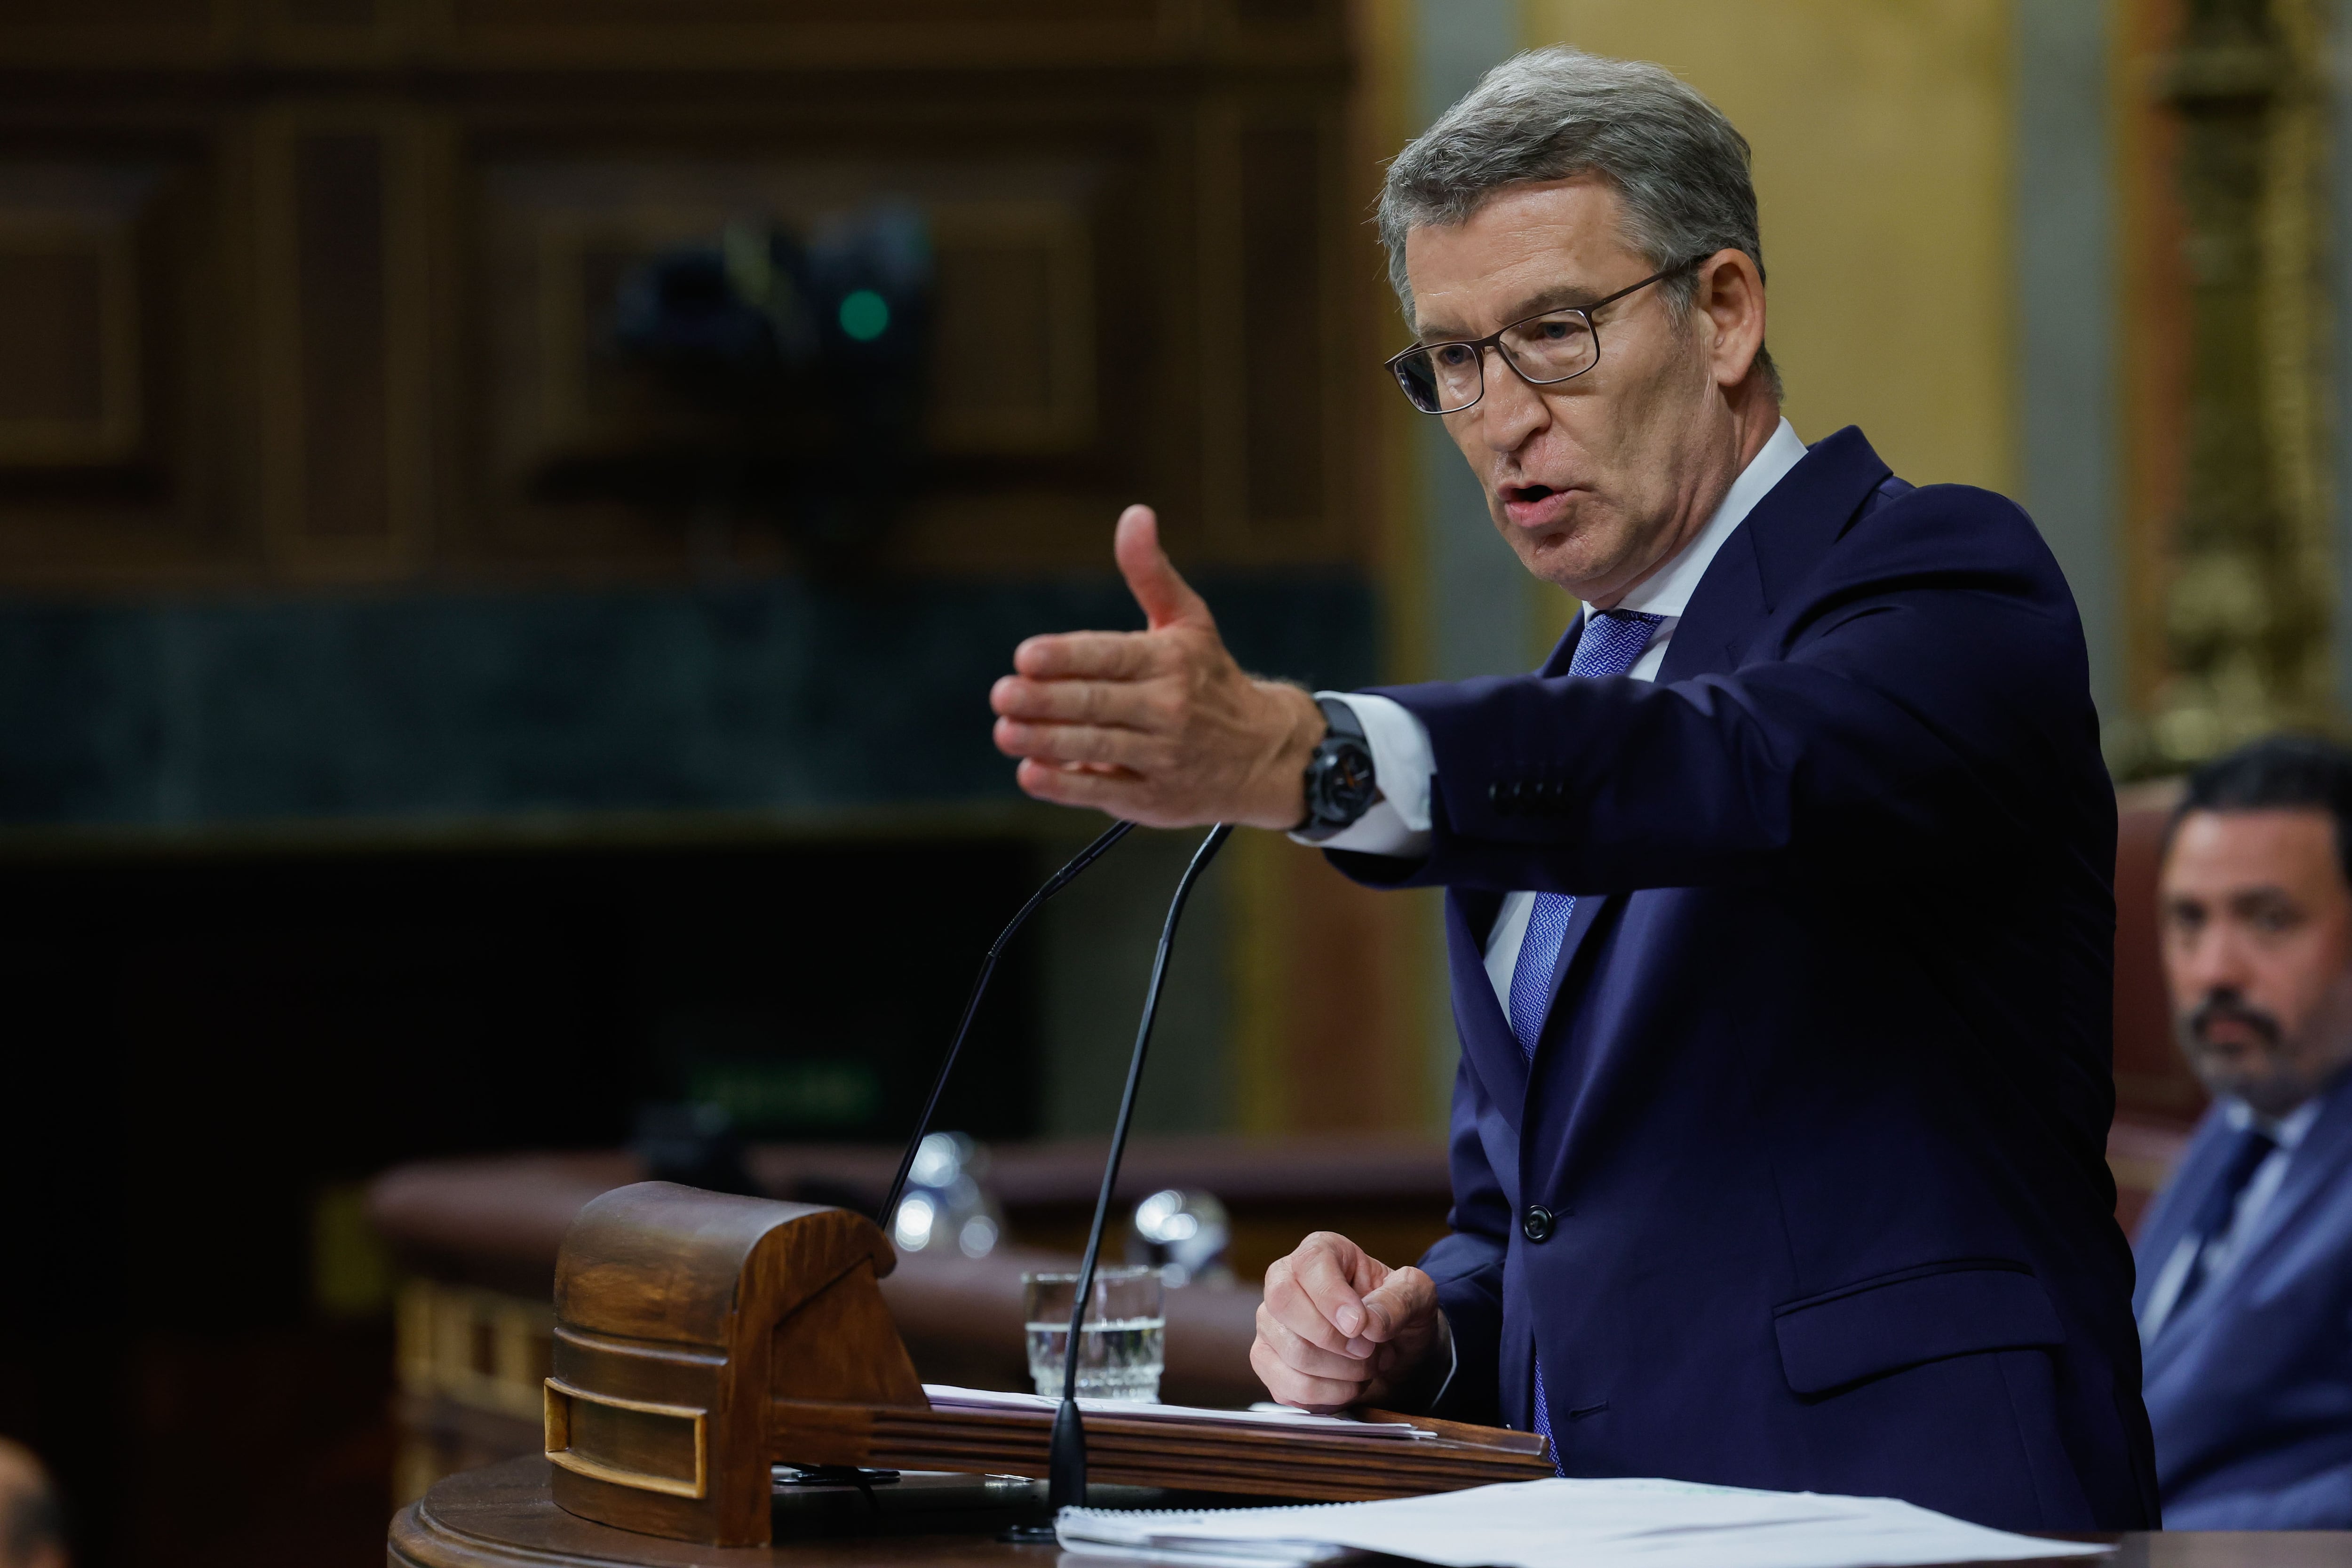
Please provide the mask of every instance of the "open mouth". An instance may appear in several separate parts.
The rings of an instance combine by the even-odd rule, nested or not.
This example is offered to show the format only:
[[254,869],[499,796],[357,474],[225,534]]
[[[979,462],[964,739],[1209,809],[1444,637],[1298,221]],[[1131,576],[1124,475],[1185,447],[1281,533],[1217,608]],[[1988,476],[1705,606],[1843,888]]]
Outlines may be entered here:
[[1566,525],[1571,502],[1569,488],[1535,483],[1501,485],[1497,492],[1509,522],[1522,530],[1539,531],[1555,529]]

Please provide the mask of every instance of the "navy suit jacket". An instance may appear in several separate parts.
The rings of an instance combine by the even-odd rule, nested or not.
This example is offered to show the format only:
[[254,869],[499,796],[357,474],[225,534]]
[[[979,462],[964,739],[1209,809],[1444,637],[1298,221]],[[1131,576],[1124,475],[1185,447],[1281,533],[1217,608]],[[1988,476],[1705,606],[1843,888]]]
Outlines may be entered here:
[[[2352,1074],[2332,1086],[2315,1122],[2290,1158],[2284,1180],[2238,1250],[2235,1263],[2170,1316],[2146,1350],[2146,1392],[2167,1523],[2179,1529],[2352,1529]],[[2201,1122],[2171,1184],[2152,1207],[2141,1229],[2142,1292],[2179,1243],[2204,1195],[2222,1175],[2233,1136],[2218,1107]]]
[[[1454,1232],[1426,1256],[1458,1349],[1444,1414],[1529,1425],[1531,1351],[1540,1347],[1552,1434],[1565,1471],[1893,1496],[2003,1527],[2150,1528],[2158,1517],[2125,1244],[2103,1149],[2109,1121],[2115,801],[2098,748],[2083,636],[2068,587],[2029,519],[2002,497],[1959,487],[1909,488],[1851,426],[1815,445],[1721,547],[1674,632],[1657,682],[1566,678],[1574,631],[1538,675],[1386,689],[1427,725],[1437,763],[1426,860],[1335,854],[1346,872],[1375,885],[1444,885],[1461,1058],[1453,1107]],[[1495,996],[1480,956],[1503,892],[1518,888],[1578,894],[1532,1069]],[[1540,1242],[1524,1228],[1531,1205],[1557,1216]]]

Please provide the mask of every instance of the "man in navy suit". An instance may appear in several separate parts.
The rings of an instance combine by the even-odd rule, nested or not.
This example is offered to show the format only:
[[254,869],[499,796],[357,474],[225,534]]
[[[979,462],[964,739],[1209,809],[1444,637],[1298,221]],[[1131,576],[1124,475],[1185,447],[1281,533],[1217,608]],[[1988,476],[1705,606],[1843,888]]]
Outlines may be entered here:
[[2107,1168],[2115,820],[2074,603],[2029,519],[1995,494],[1899,481],[1853,427],[1807,447],[1780,416],[1746,142],[1711,104],[1660,68],[1549,49],[1501,65],[1391,165],[1381,229],[1415,342],[1389,365],[1412,406],[1444,422],[1485,488],[1495,528],[1530,572],[1583,602],[1580,621],[1537,675],[1318,696],[1242,673],[1137,507],[1120,518],[1115,549],[1149,629],[1031,638],[992,694],[998,740],[1031,795],[1165,826],[1223,821],[1289,830],[1377,886],[1444,885],[1462,1058],[1454,1098],[1454,1233],[1414,1266],[1392,1267],[1337,1235],[1313,1236],[1269,1272],[1253,1363],[1276,1398],[1316,1408],[1382,1401],[1548,1433],[1561,1471],[1895,1496],[2000,1526],[2147,1528],[2157,1512],[2125,1245]]
[[2352,755],[2317,740],[2284,736],[2253,743],[2198,771],[2172,822],[2158,892],[2167,971],[2184,1049],[2214,1099],[2170,1184],[2148,1214],[2137,1246],[2141,1268],[2135,1305],[2146,1347],[2146,1399],[2153,1425],[2164,1514],[2175,1528],[2218,1529],[2352,1529]]

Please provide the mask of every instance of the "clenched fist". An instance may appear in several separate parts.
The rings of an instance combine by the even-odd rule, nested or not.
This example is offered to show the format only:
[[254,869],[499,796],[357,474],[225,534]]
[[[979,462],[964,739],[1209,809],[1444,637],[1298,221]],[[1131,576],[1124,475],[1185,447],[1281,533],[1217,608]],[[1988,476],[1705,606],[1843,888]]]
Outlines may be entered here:
[[1155,514],[1137,505],[1121,514],[1115,536],[1115,558],[1149,625],[1139,633],[1082,632],[1031,637],[1014,651],[1014,674],[999,679],[992,692],[996,745],[1020,761],[1016,782],[1032,796],[1071,805],[1090,806],[1145,826],[1173,827],[1224,823],[1289,830],[1305,817],[1304,773],[1327,725],[1312,697],[1297,688],[1247,676],[1223,647],[1207,605],[1176,572],[1159,544]]
[[1423,1371],[1434,1352],[1443,1352],[1447,1330],[1430,1276],[1414,1267],[1390,1268],[1343,1236],[1318,1231],[1268,1269],[1250,1362],[1275,1401],[1326,1413],[1357,1404],[1380,1405]]

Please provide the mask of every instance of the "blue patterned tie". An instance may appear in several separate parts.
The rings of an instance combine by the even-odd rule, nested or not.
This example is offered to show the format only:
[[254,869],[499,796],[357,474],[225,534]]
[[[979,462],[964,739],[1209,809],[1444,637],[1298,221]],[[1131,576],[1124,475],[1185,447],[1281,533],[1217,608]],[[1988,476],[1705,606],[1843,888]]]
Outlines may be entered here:
[[[1535,898],[1510,984],[1508,1012],[1511,1029],[1531,1066],[1550,1003],[1550,982],[1576,901],[1575,896],[1544,892]],[[1609,611],[1589,617],[1567,672],[1571,677],[1606,678],[1623,675],[1638,662],[1664,616],[1638,612]],[[1551,1435],[1540,1357],[1534,1360],[1532,1429],[1549,1438]],[[1553,1462],[1559,1464],[1556,1445]]]

